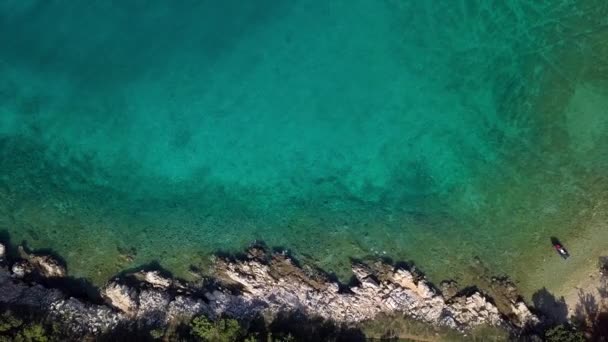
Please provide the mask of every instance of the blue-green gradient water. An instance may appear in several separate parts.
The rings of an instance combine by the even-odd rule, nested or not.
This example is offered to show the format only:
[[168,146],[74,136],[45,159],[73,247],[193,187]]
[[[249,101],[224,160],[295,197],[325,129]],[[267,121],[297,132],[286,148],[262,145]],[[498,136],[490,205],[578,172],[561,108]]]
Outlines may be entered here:
[[546,252],[549,237],[583,235],[586,218],[604,207],[608,156],[608,3],[603,0],[569,1],[447,1],[373,0],[328,1],[144,0],[117,1],[5,0],[0,5],[0,226],[15,243],[25,240],[31,248],[51,248],[66,258],[71,274],[101,282],[121,270],[154,261],[185,278],[190,265],[204,268],[215,251],[240,251],[255,239],[289,250],[301,259],[347,278],[349,259],[378,255],[414,262],[433,279],[464,278],[475,255],[496,271],[524,279],[529,271],[517,272],[532,256]]

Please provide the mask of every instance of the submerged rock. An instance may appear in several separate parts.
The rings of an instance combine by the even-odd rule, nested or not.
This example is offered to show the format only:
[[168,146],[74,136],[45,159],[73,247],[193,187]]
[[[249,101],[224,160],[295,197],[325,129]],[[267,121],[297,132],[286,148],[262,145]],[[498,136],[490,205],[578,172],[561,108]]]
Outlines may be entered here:
[[518,291],[514,283],[507,278],[503,277],[492,277],[491,280],[491,287],[495,293],[510,302],[514,303],[521,299]]
[[538,318],[532,313],[522,300],[516,287],[515,284],[505,277],[493,277],[491,280],[491,287],[496,305],[500,308],[503,313],[510,316],[513,324],[519,327],[524,327],[527,325],[533,325],[539,322]]
[[440,289],[442,294],[446,300],[449,300],[457,295],[459,291],[459,288],[457,282],[453,281],[449,280],[451,281],[442,281],[440,284]]

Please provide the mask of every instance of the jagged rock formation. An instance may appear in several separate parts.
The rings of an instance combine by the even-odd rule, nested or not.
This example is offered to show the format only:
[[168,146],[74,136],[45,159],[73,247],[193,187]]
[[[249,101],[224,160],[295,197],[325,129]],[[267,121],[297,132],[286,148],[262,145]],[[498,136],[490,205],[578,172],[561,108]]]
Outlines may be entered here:
[[102,291],[102,296],[107,300],[108,304],[117,309],[130,316],[135,316],[138,310],[138,304],[136,300],[136,295],[135,291],[127,286],[112,282],[107,285]]
[[170,279],[162,276],[159,271],[154,271],[146,272],[142,271],[135,274],[134,276],[141,281],[146,283],[157,289],[165,290],[169,288],[174,282]]
[[24,259],[24,260],[18,263],[13,266],[13,272],[19,276],[22,277],[32,272],[36,272],[40,276],[47,278],[59,278],[67,276],[67,268],[51,256],[47,255],[36,255],[27,253],[23,247],[19,245],[18,249],[20,257]]
[[[354,323],[370,319],[381,313],[399,312],[432,324],[451,327],[463,331],[481,324],[487,324],[515,329],[535,322],[536,318],[522,301],[514,302],[512,311],[506,316],[480,292],[464,295],[453,294],[447,299],[415,272],[381,263],[370,265],[354,264],[353,271],[359,283],[355,286],[347,287],[329,279],[324,273],[309,267],[299,267],[288,257],[282,254],[267,255],[264,250],[252,248],[245,260],[217,259],[213,286],[200,286],[186,285],[177,280],[165,277],[158,272],[139,272],[110,281],[100,292],[108,305],[96,305],[66,296],[61,291],[25,282],[5,267],[0,267],[0,303],[24,305],[45,311],[57,321],[66,324],[76,334],[94,334],[114,328],[120,323],[136,322],[152,326],[163,326],[174,320],[189,319],[195,315],[203,314],[213,318],[219,315],[228,315],[239,318],[246,318],[261,314],[271,317],[281,312],[298,310],[307,315],[318,316],[341,323]],[[32,266],[37,261],[31,257],[14,263]]]
[[457,283],[454,281],[450,280],[448,281],[444,281],[440,283],[439,287],[441,292],[446,300],[449,300],[454,297],[458,294],[459,290]]
[[260,252],[249,253],[248,260],[237,262],[218,262],[218,272],[225,278],[242,287],[243,291],[241,296],[247,303],[264,303],[265,309],[274,312],[299,309],[309,314],[341,322],[357,322],[372,319],[380,313],[402,312],[412,317],[432,324],[446,326],[461,330],[465,330],[481,324],[498,325],[513,325],[521,327],[534,321],[534,317],[523,302],[517,302],[516,319],[508,322],[495,306],[480,291],[469,295],[455,296],[448,300],[441,295],[424,279],[405,269],[389,267],[385,264],[377,264],[371,267],[359,264],[353,265],[353,272],[360,284],[341,291],[339,284],[322,278],[320,274],[306,274],[303,269],[296,267],[290,258],[280,254],[275,254],[268,260],[259,257]]

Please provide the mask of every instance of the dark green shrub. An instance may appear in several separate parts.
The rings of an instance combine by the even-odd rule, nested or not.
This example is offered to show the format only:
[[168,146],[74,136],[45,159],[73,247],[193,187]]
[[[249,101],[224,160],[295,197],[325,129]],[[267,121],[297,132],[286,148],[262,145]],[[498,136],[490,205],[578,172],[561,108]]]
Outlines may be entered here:
[[235,341],[243,337],[243,330],[237,320],[233,319],[224,318],[212,321],[202,315],[194,318],[190,324],[192,334],[204,341],[209,342],[230,342]]
[[[0,342],[8,341],[15,342],[47,342],[51,339],[47,331],[43,325],[35,322],[39,322],[39,320],[25,317],[19,317],[15,315],[10,311],[4,311],[0,316]],[[29,323],[25,324],[24,325],[24,320]]]
[[9,311],[7,311],[0,316],[0,333],[8,332],[12,329],[20,327],[23,323],[22,320],[16,317]]
[[161,339],[164,335],[164,331],[161,329],[155,329],[150,331],[150,335],[155,339]]
[[546,341],[551,342],[584,342],[585,340],[584,336],[581,332],[573,330],[568,326],[562,324],[552,328],[546,331],[545,334]]
[[32,324],[26,326],[18,333],[16,335],[14,339],[15,342],[48,342],[49,338],[47,337],[46,332],[43,326],[39,324]]

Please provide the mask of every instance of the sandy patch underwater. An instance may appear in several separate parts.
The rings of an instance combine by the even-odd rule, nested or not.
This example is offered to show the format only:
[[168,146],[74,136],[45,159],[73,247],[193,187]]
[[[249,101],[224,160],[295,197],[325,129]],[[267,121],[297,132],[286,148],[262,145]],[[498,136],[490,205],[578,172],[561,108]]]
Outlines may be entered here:
[[551,4],[539,9],[524,3],[439,2],[432,8],[412,2],[382,1],[335,2],[326,4],[298,1],[278,6],[270,1],[248,6],[235,2],[190,1],[169,5],[159,1],[125,4],[70,4],[34,1],[29,8],[1,7],[0,28],[7,47],[0,51],[1,83],[1,225],[14,241],[26,240],[32,248],[51,248],[67,258],[71,273],[101,282],[120,270],[154,261],[185,277],[191,264],[202,267],[216,250],[238,251],[255,239],[292,250],[298,256],[345,277],[349,258],[378,255],[416,262],[434,281],[450,277],[473,282],[472,260],[477,255],[496,273],[507,273],[522,281],[534,272],[519,267],[549,253],[548,239],[550,235],[575,236],[583,232],[589,215],[605,197],[606,130],[606,59],[602,42],[606,6],[601,2]]

